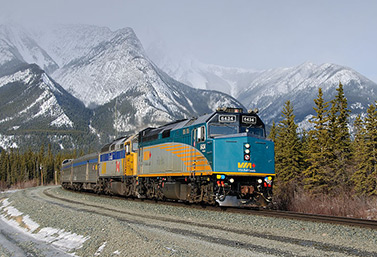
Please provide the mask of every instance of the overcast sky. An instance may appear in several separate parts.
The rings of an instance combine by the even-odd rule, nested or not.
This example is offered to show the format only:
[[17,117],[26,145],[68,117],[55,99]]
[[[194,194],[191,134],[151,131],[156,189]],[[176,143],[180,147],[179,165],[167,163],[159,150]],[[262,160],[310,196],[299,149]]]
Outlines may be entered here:
[[260,70],[281,67],[295,66],[307,61],[319,64],[330,62],[350,67],[377,82],[377,1],[373,0],[319,0],[276,1],[246,0],[109,0],[104,1],[94,0],[0,0],[0,23],[8,22],[29,23],[33,22],[52,23],[73,23],[90,24],[108,27],[113,30],[125,27],[132,27],[146,49],[155,42],[163,42],[168,49],[192,55],[202,62],[224,66],[248,68]]

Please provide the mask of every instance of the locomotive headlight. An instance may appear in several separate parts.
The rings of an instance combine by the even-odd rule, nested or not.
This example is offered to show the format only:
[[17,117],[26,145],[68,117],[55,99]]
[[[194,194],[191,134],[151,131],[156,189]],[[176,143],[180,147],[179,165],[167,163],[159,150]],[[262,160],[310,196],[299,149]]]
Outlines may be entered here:
[[234,183],[234,179],[232,178],[230,178],[229,181],[230,183]]
[[250,152],[250,150],[249,149],[245,149],[244,153],[245,151],[245,154],[249,154]]
[[263,181],[262,179],[258,179],[257,181],[260,185]]
[[251,148],[250,147],[250,143],[249,145],[248,143],[243,146],[247,149]]

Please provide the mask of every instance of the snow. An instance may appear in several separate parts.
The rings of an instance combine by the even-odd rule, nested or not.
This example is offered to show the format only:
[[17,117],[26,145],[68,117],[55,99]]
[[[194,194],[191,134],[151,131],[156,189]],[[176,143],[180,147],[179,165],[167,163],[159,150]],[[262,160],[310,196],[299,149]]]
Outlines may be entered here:
[[48,69],[49,67],[56,66],[56,63],[52,59],[37,43],[32,37],[32,35],[22,27],[14,24],[10,25],[8,24],[0,26],[0,34],[1,38],[11,46],[15,48],[21,56],[23,61],[30,63],[35,63],[44,69]]
[[[2,201],[2,205],[0,207],[1,214],[0,217],[3,221],[19,230],[20,231],[34,238],[53,245],[58,248],[66,252],[81,248],[84,242],[90,238],[86,237],[77,234],[60,229],[48,227],[40,228],[40,225],[32,220],[29,215],[21,216],[24,214],[19,211],[11,205],[7,198]],[[39,229],[37,233],[34,232]],[[22,219],[16,219],[22,217]]]
[[64,126],[69,127],[73,127],[74,124],[65,113],[63,113],[50,123],[51,126],[61,127]]
[[97,250],[95,254],[93,255],[96,256],[100,256],[102,252],[106,246],[107,242],[104,242]]
[[13,83],[17,81],[22,81],[26,84],[29,84],[34,77],[34,75],[31,71],[30,69],[25,69],[27,70],[17,72],[11,75],[7,76],[0,77],[0,87],[1,87],[10,83]]
[[16,142],[14,142],[15,138],[15,136],[13,135],[4,135],[0,134],[0,147],[2,147],[4,149],[14,148],[18,148],[18,146]]

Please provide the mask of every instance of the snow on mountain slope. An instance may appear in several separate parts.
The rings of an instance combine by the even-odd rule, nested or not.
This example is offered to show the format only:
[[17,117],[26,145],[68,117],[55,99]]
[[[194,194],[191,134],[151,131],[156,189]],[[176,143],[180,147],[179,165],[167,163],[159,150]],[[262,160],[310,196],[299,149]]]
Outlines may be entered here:
[[[0,127],[5,123],[14,123],[18,129],[29,129],[41,125],[41,122],[50,127],[61,127],[72,128],[74,123],[64,109],[66,107],[62,105],[62,99],[70,98],[66,91],[50,79],[46,73],[42,71],[39,67],[34,65],[24,65],[15,73],[0,77],[0,90],[1,96],[0,107],[1,111],[0,118]],[[72,98],[68,100],[74,100]]]
[[248,108],[257,108],[261,111],[260,115],[264,119],[266,123],[271,124],[273,120],[277,121],[281,120],[281,111],[286,101],[290,100],[293,105],[296,116],[296,120],[303,127],[309,129],[310,127],[308,120],[314,113],[312,108],[314,104],[313,100],[317,97],[318,88],[322,87],[324,94],[324,98],[328,101],[334,98],[339,82],[343,84],[346,98],[348,98],[349,107],[353,113],[352,117],[360,113],[364,113],[370,104],[374,102],[377,97],[377,84],[350,68],[329,63],[318,65],[308,62],[295,67],[273,69],[261,71],[222,67],[204,64],[190,58],[188,58],[178,63],[173,61],[167,56],[153,54],[154,50],[152,48],[151,55],[164,71],[176,79],[194,87],[208,88],[225,92],[230,94]]
[[[18,115],[28,112],[28,117],[24,117],[26,122],[30,117],[30,130],[37,129],[44,130],[61,125],[65,128],[72,127],[75,133],[92,132],[96,139],[90,139],[95,142],[99,137],[105,141],[119,132],[124,133],[131,133],[147,126],[154,126],[178,119],[195,116],[210,112],[219,106],[242,106],[237,100],[223,93],[191,88],[173,79],[163,72],[148,58],[140,42],[131,28],[126,28],[113,32],[106,28],[82,25],[51,26],[46,30],[35,30],[31,33],[25,33],[22,29],[16,31],[20,34],[4,41],[0,34],[0,44],[4,46],[1,50],[7,53],[4,62],[5,69],[0,71],[0,79],[4,80],[5,92],[10,95],[12,89],[20,90],[20,94],[24,96],[24,88],[29,82],[28,73],[19,74],[18,66],[26,63],[31,60],[27,58],[28,47],[22,57],[19,48],[24,46],[14,42],[18,38],[30,38],[36,49],[41,49],[54,59],[57,69],[51,69],[46,74],[41,70],[38,78],[45,81],[44,86],[55,85],[44,92],[40,91],[42,86],[34,75],[30,75],[38,97],[20,98],[19,101],[25,109],[16,109],[16,113],[10,109],[6,98],[0,99],[0,106],[4,106],[3,125],[0,131],[8,131],[14,127],[13,132],[24,131],[22,120]],[[91,110],[80,104],[77,99],[81,100]],[[54,107],[60,105],[63,109],[63,113]],[[64,97],[58,97],[59,91],[64,93]],[[10,82],[11,75],[15,76],[14,82]],[[58,82],[64,89],[54,82]],[[40,65],[44,63],[37,60]],[[51,92],[53,96],[49,98]]]
[[43,28],[33,29],[31,33],[36,39],[41,47],[46,50],[49,54],[59,66],[61,68],[73,61],[77,59],[85,56],[103,41],[105,41],[114,36],[114,33],[109,28],[86,25],[51,25]]
[[[196,108],[204,103],[200,102],[196,102],[194,98],[192,102],[187,101],[188,96],[183,93],[190,89],[189,95],[200,95],[199,91],[191,88],[183,90],[186,86],[172,79],[166,74],[161,72],[157,66],[152,63],[146,55],[140,42],[131,28],[126,28],[113,33],[111,38],[102,42],[91,50],[88,54],[69,63],[54,73],[53,77],[76,97],[83,101],[87,107],[99,106],[104,105],[119,96],[127,94],[128,99],[141,105],[144,111],[141,115],[141,119],[147,116],[152,118],[161,117],[160,120],[169,120],[186,115],[200,115],[203,108]],[[235,105],[240,105],[237,101],[222,93],[212,93],[217,95],[222,94],[222,99],[226,102],[231,102]],[[206,106],[205,111],[212,104],[203,98]],[[149,109],[154,110],[147,115]],[[139,108],[135,108],[136,114]]]
[[8,62],[16,60],[20,62],[25,62],[30,64],[35,63],[39,65],[43,69],[48,72],[52,72],[59,67],[58,66],[53,59],[49,56],[45,50],[41,48],[38,44],[26,30],[20,26],[16,25],[0,25],[0,52],[2,53],[0,57],[0,66],[5,64]]
[[256,72],[258,71],[238,68],[223,67],[217,65],[205,64],[190,56],[171,57],[171,53],[167,53],[159,46],[147,48],[148,55],[157,65],[159,67],[170,76],[179,81],[194,88],[221,91],[234,97],[238,96],[239,92],[249,85],[248,82],[260,73]]
[[64,136],[72,130],[85,130],[85,119],[88,119],[89,115],[83,104],[71,96],[61,87],[48,77],[49,76],[35,64],[24,64],[20,66],[16,72],[7,74],[0,77],[0,133],[4,139],[13,136],[12,144],[21,145],[14,142],[18,141],[24,144],[31,138],[33,134],[46,133],[60,134],[60,136]]
[[268,122],[280,120],[279,115],[285,102],[289,100],[292,102],[298,122],[302,122],[309,115],[314,113],[313,108],[314,104],[313,100],[317,97],[319,87],[323,88],[324,98],[327,102],[336,96],[336,89],[341,82],[343,86],[345,95],[348,100],[348,105],[354,114],[362,113],[367,109],[369,104],[373,103],[377,97],[377,84],[351,69],[340,65],[330,64],[317,65],[310,63],[305,63],[297,67],[276,69],[263,72],[260,76],[251,82],[249,87],[244,90],[237,99],[250,108],[257,107],[263,110],[262,117]]

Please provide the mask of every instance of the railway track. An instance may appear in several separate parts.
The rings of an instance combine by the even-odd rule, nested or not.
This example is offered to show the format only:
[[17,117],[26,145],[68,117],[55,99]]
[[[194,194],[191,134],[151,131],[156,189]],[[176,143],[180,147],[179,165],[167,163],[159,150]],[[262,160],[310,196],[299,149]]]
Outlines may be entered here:
[[[46,201],[57,206],[92,215],[95,214],[102,216],[111,218],[121,223],[140,229],[144,227],[153,230],[164,231],[176,238],[184,236],[185,240],[188,238],[222,246],[254,252],[258,252],[262,255],[283,256],[292,256],[291,250],[287,250],[286,246],[295,251],[308,251],[310,256],[319,256],[313,252],[318,252],[321,257],[325,255],[342,256],[346,255],[357,256],[377,256],[377,252],[356,248],[353,246],[335,244],[329,241],[319,241],[315,239],[304,237],[298,237],[291,235],[268,233],[247,227],[234,226],[220,222],[204,222],[196,219],[184,218],[167,215],[157,215],[150,211],[140,212],[133,209],[121,208],[108,204],[103,205],[91,200],[86,197],[82,197],[82,193],[77,193],[80,197],[74,197],[67,199],[60,195],[53,193],[56,191],[49,189],[44,189],[43,194],[47,197]],[[266,210],[255,210],[237,209],[229,208],[225,210],[218,207],[209,206],[191,205],[174,202],[156,202],[152,200],[131,199],[127,199],[117,196],[105,196],[101,195],[100,198],[107,198],[115,200],[142,202],[158,205],[168,205],[174,207],[179,207],[188,208],[187,212],[181,210],[178,212],[189,213],[195,209],[208,212],[208,215],[215,217],[222,217],[230,213],[239,213],[245,215],[275,216],[281,218],[297,219],[315,221],[321,221],[318,219],[310,218],[295,217],[293,213],[285,213]],[[89,196],[96,196],[96,194],[88,193],[84,193]],[[222,212],[224,214],[214,215],[214,212]],[[158,206],[146,209],[157,209]],[[328,223],[336,223],[332,221],[325,221]],[[244,238],[239,240],[235,238]],[[356,226],[364,226],[359,224]]]
[[[229,208],[223,208],[216,206],[214,206],[191,204],[173,201],[158,201],[147,199],[129,198],[125,198],[120,196],[106,195],[98,195],[101,197],[116,199],[120,199],[130,201],[136,201],[148,203],[153,204],[159,204],[179,207],[199,209],[210,211],[221,212],[237,213],[247,215],[258,215],[268,217],[284,218],[289,219],[308,221],[313,222],[320,222],[325,223],[342,225],[349,226],[357,226],[357,227],[373,229],[377,230],[377,220],[370,220],[353,218],[314,214],[308,214],[295,212],[285,211],[266,209],[251,209]],[[89,192],[74,192],[80,194],[97,195],[97,194]],[[49,196],[55,198],[57,197],[48,192],[48,190],[45,190],[44,193]]]

